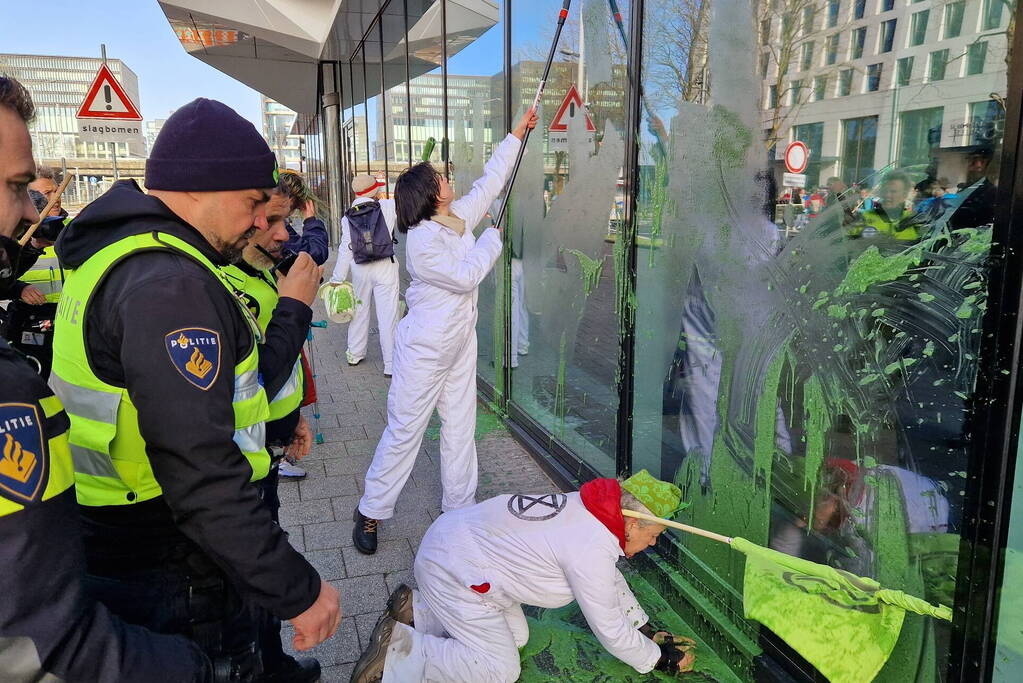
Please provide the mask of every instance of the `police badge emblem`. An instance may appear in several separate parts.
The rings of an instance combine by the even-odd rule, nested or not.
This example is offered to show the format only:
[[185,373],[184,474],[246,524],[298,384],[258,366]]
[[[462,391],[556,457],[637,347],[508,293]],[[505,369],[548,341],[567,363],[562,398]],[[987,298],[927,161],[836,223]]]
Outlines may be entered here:
[[2,403],[0,407],[0,494],[21,503],[37,502],[45,490],[48,475],[46,446],[39,412],[35,405],[19,403]]
[[219,333],[203,328],[185,328],[165,334],[165,345],[173,365],[186,380],[201,390],[208,390],[216,380],[220,367],[220,344]]

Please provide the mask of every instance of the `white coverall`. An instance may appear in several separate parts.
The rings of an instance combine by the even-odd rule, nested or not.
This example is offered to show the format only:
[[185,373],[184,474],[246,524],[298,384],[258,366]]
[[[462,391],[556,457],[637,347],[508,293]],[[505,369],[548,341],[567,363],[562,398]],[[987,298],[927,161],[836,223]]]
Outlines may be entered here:
[[585,508],[577,492],[565,494],[498,496],[468,508],[443,514],[427,531],[416,555],[414,573],[419,589],[413,592],[413,628],[398,623],[394,628],[385,661],[383,683],[401,683],[413,681],[483,683],[516,681],[520,673],[519,649],[528,641],[528,629],[521,604],[555,609],[576,600],[596,637],[611,654],[643,673],[651,671],[660,658],[660,648],[637,630],[649,620],[615,564],[623,552],[615,535]]
[[393,376],[387,399],[387,423],[367,474],[359,509],[365,517],[379,520],[392,518],[395,503],[410,474],[434,407],[438,410],[442,423],[440,435],[442,510],[446,512],[474,504],[477,481],[477,457],[474,435],[476,419],[477,303],[478,287],[495,263],[503,248],[499,230],[487,228],[477,241],[471,233],[505,185],[522,141],[509,134],[498,147],[468,194],[450,204],[450,212],[465,221],[463,235],[433,220],[425,220],[407,230],[406,265],[412,281],[404,294],[409,311],[398,325],[394,349]]
[[[354,364],[365,358],[369,331],[371,301],[375,302],[381,348],[385,374],[392,374],[392,361],[395,329],[399,318],[399,266],[396,259],[383,259],[362,264],[354,263],[350,242],[351,238],[350,226],[347,216],[341,219],[342,234],[336,263],[330,282],[342,282],[346,280],[350,269],[355,296],[363,303],[357,307],[348,328],[347,361]],[[396,224],[395,200],[383,199],[378,201],[392,239]],[[353,206],[372,201],[372,197],[359,197],[354,200]]]

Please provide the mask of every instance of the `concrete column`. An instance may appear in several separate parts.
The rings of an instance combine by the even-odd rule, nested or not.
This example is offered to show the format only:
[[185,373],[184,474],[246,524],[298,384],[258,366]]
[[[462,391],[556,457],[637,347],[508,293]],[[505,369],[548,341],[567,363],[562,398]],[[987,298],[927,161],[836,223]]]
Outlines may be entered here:
[[340,116],[340,96],[336,89],[335,70],[334,63],[321,63],[323,91],[320,110],[320,128],[322,132],[323,154],[326,166],[327,184],[327,197],[330,213],[328,227],[331,243],[337,245],[340,241],[340,219],[345,209],[344,202],[343,183],[348,181],[342,177],[342,151],[339,132]]

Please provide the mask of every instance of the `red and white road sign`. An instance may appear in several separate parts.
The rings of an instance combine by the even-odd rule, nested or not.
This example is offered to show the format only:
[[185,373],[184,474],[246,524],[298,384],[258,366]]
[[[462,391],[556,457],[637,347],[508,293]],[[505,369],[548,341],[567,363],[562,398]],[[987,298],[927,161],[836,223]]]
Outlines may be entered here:
[[596,128],[585,109],[579,93],[574,84],[569,87],[569,88],[563,101],[559,107],[553,120],[549,127],[549,131],[554,132],[566,132],[568,129],[568,119],[573,118],[579,110],[585,113],[586,130],[591,133],[596,132]]
[[137,108],[109,69],[106,64],[102,64],[85,98],[76,115],[80,119],[111,119],[131,121],[141,121],[142,117]]
[[790,173],[797,174],[803,173],[808,165],[810,154],[809,148],[802,141],[794,141],[787,146],[784,156],[784,160],[786,167]]

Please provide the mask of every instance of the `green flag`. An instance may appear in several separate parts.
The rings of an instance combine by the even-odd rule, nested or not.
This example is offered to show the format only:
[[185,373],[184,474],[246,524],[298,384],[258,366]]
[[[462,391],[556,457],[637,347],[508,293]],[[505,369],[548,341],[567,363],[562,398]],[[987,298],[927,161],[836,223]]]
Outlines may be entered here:
[[876,581],[761,547],[741,538],[733,538],[732,547],[746,555],[743,598],[745,616],[767,626],[834,683],[866,683],[873,680],[889,657],[898,639],[906,610],[951,621],[951,610],[947,607],[937,607],[900,591],[882,589]]

